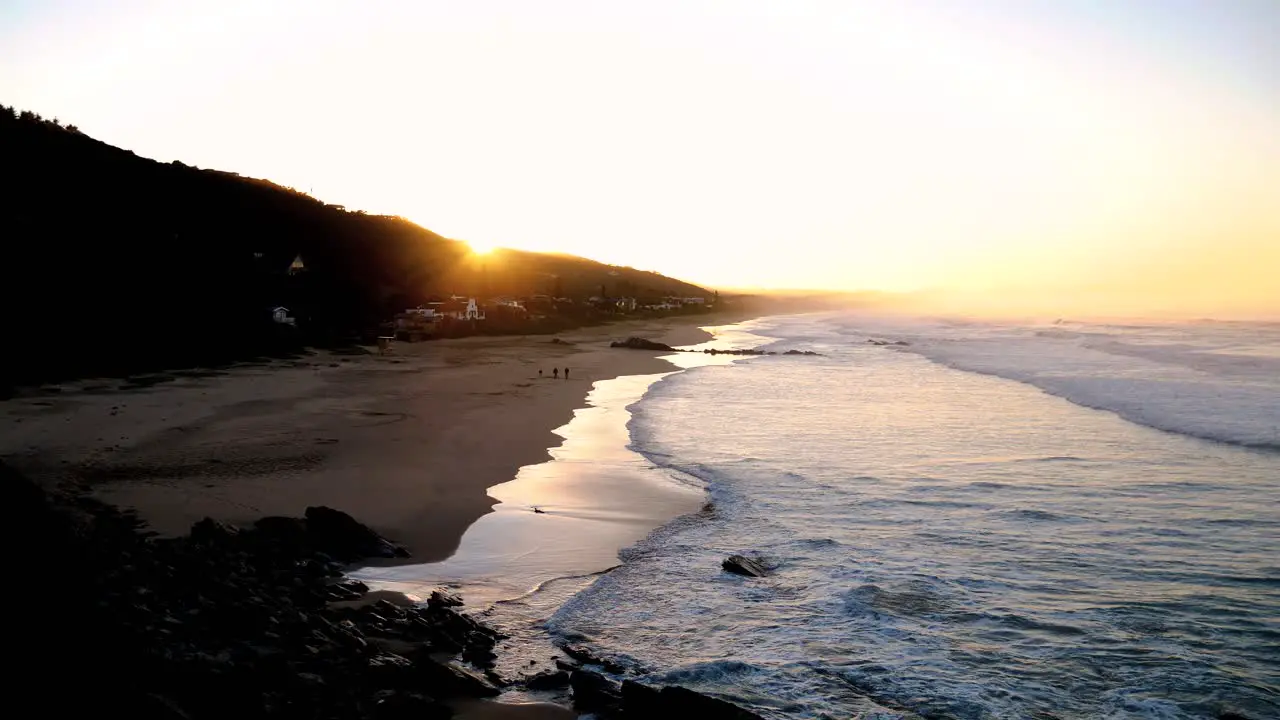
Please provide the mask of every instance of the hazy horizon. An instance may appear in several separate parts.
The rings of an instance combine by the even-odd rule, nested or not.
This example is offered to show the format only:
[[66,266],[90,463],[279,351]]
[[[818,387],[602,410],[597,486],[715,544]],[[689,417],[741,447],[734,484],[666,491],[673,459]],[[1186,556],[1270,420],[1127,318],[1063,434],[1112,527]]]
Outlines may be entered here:
[[654,271],[710,286],[913,293],[926,290],[937,307],[973,314],[1073,313],[1173,317],[1280,317],[1280,49],[1267,38],[1280,28],[1280,5],[1261,0],[1103,3],[981,0],[962,2],[655,2],[640,6],[585,2],[370,3],[232,2],[19,2],[0,10],[0,100],[75,124],[94,137],[144,155],[267,178],[353,209],[401,215],[447,236],[490,246],[568,253]]

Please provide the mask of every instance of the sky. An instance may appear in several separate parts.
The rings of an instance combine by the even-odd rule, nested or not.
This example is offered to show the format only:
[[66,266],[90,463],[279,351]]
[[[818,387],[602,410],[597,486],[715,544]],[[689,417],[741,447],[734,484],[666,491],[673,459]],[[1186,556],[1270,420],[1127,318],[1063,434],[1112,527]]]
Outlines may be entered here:
[[1204,316],[1280,316],[1280,3],[1275,0],[705,0],[614,2],[604,0],[326,1],[0,0],[0,102],[59,118],[100,139],[153,158],[267,178],[350,208],[397,215],[472,244],[572,253],[716,286],[901,291],[928,289],[986,309],[1016,306]]

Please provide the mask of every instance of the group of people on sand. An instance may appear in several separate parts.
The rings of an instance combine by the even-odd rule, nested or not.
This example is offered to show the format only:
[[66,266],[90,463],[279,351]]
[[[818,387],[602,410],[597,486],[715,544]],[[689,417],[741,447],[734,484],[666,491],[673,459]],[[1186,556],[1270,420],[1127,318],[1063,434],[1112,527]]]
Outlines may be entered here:
[[[559,368],[553,368],[552,373],[553,373],[553,377],[558,379],[561,375],[561,372]],[[569,379],[570,368],[566,367],[563,370],[563,376],[565,380]],[[539,378],[544,377],[544,371],[540,368],[538,371]]]

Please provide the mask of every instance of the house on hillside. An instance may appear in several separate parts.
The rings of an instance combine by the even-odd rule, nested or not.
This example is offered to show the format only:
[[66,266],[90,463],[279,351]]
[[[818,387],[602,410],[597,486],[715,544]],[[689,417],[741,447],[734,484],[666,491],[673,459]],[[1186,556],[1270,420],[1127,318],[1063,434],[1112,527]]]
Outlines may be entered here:
[[278,306],[271,309],[272,320],[276,323],[292,326],[296,326],[296,318],[289,315],[289,310],[282,306]]
[[485,311],[479,307],[475,298],[468,298],[464,304],[458,296],[452,296],[450,300],[442,305],[441,310],[443,316],[455,320],[463,320],[476,321],[485,319]]

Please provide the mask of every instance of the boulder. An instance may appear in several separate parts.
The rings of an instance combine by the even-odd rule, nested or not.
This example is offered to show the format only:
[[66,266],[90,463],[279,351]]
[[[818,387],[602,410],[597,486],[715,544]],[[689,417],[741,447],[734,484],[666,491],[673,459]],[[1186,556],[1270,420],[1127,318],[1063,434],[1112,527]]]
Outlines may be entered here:
[[597,665],[602,667],[608,672],[616,674],[620,674],[626,671],[624,667],[610,660],[597,656],[589,650],[581,646],[569,645],[561,646],[562,651],[571,658],[585,665]]
[[369,658],[367,662],[368,677],[375,686],[382,688],[397,689],[410,689],[417,685],[419,678],[419,672],[417,666],[405,657],[392,653],[383,653]]
[[570,674],[569,683],[572,690],[574,708],[580,711],[601,714],[615,714],[621,710],[622,704],[621,688],[618,684],[599,674],[588,670],[579,669]]
[[192,526],[189,534],[192,541],[196,543],[207,544],[224,544],[239,534],[239,529],[232,525],[220,522],[211,518],[207,517]]
[[634,717],[639,718],[656,717],[665,710],[661,690],[632,680],[624,680],[621,687],[624,717]]
[[433,608],[440,607],[458,607],[464,605],[463,600],[458,596],[443,590],[436,590],[431,593],[428,601],[428,605]]
[[372,557],[395,558],[409,556],[407,551],[382,537],[344,512],[324,506],[314,506],[306,508],[305,515],[306,527],[317,549],[338,557],[357,559]]
[[525,682],[526,687],[533,690],[551,690],[566,687],[569,683],[569,673],[563,670],[548,670],[529,677]]
[[758,558],[753,559],[742,555],[735,554],[730,556],[722,562],[722,567],[725,571],[749,577],[763,577],[768,574],[768,570]]
[[679,686],[667,686],[660,689],[627,679],[621,686],[621,713],[624,718],[691,717],[701,720],[764,720],[760,716],[726,701]]
[[670,712],[675,712],[688,717],[695,717],[701,720],[765,720],[761,716],[741,708],[729,702],[677,686],[667,686],[662,689],[660,694],[663,708]]
[[481,674],[452,661],[440,661],[422,652],[416,659],[415,663],[431,687],[438,688],[447,696],[478,697],[493,697],[500,693],[499,689]]

